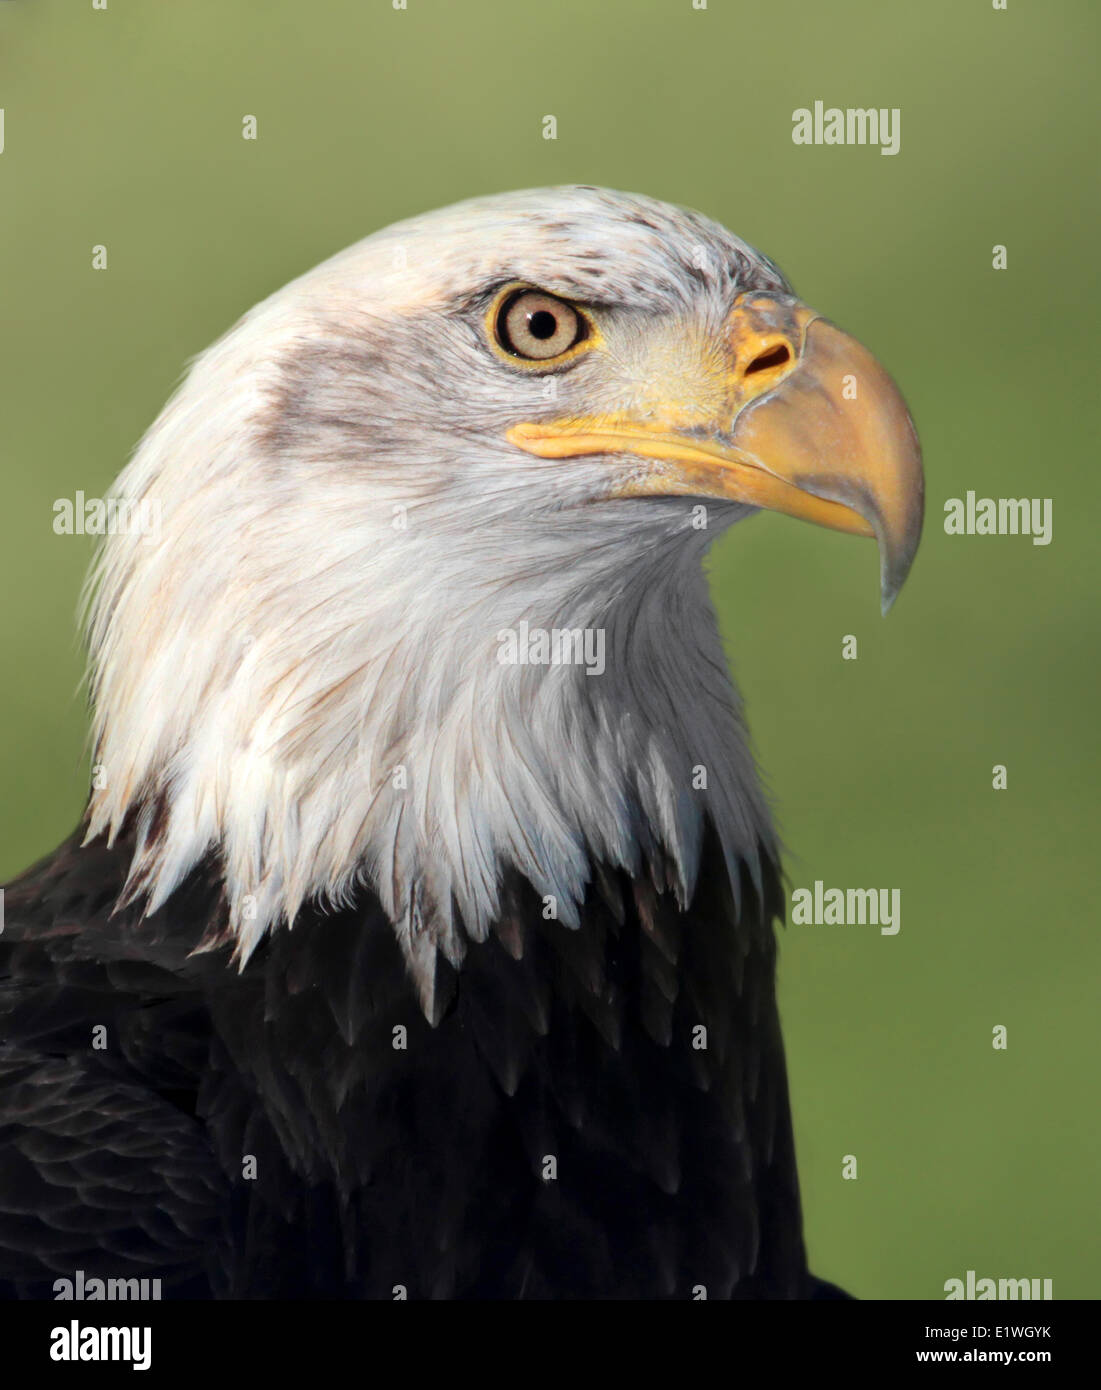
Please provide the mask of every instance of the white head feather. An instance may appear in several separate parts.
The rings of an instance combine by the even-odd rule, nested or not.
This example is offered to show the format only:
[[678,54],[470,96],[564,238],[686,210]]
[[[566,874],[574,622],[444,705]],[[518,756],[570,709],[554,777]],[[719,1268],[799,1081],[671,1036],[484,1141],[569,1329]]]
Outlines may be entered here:
[[[93,576],[89,630],[96,753],[107,783],[92,793],[87,837],[138,827],[128,892],[154,911],[207,854],[219,855],[242,963],[267,929],[292,921],[306,899],[343,901],[367,883],[392,919],[423,992],[440,949],[454,962],[493,925],[502,873],[517,869],[573,925],[596,861],[641,873],[650,859],[670,866],[682,902],[692,893],[705,817],[718,828],[732,870],[773,839],[700,567],[714,536],[749,508],[709,503],[707,530],[694,528],[691,498],[615,498],[616,487],[653,465],[629,457],[541,460],[507,443],[504,431],[519,420],[629,408],[691,387],[736,294],[747,288],[787,289],[776,268],[713,222],[650,200],[579,187],[482,199],[397,225],[358,244],[263,301],[199,359],[118,480],[118,497],[160,504],[159,541],[124,533],[106,539]],[[543,376],[502,364],[485,340],[484,309],[496,287],[515,280],[601,307],[608,349],[557,375],[551,400]],[[606,672],[589,677],[583,666],[501,665],[498,633],[526,622],[533,627],[605,630]]]

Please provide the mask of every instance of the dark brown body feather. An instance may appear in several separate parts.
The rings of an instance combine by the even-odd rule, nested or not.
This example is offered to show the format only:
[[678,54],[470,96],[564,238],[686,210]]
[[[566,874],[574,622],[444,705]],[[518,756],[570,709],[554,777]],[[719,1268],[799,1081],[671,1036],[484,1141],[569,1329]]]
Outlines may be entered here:
[[692,907],[681,913],[671,894],[617,872],[597,875],[577,931],[543,919],[542,902],[524,882],[508,884],[498,934],[470,947],[461,970],[440,981],[447,1007],[435,1028],[421,1014],[390,925],[369,892],[343,911],[305,910],[292,930],[276,930],[238,973],[226,947],[192,953],[225,912],[214,866],[196,872],[162,909],[143,922],[134,908],[110,915],[125,878],[130,846],[68,843],[7,891],[7,928],[0,940],[0,1283],[9,1294],[47,1297],[57,1276],[161,1277],[166,1296],[395,1297],[582,1298],[721,1297],[809,1297],[826,1290],[806,1272],[783,1052],[774,991],[777,874],[767,867],[763,902],[743,874],[738,915],[717,841],[709,836]]

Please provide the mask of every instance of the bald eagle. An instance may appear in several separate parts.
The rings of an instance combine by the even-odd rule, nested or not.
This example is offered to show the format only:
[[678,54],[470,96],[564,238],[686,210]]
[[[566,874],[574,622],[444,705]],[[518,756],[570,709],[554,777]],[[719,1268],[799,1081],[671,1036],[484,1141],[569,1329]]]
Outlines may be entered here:
[[776,839],[700,567],[714,537],[763,507],[878,540],[884,612],[908,573],[921,533],[920,448],[900,393],[870,353],[795,297],[775,264],[706,217],[639,196],[567,186],[475,200],[389,227],[334,257],[262,302],[198,359],[116,483],[119,507],[155,509],[157,532],[124,524],[103,540],[90,581],[88,619],[94,787],[78,834],[7,889],[0,949],[0,1279],[14,1296],[50,1296],[57,1278],[159,1278],[166,1297],[805,1298],[826,1290],[807,1268],[774,975],[783,897]]

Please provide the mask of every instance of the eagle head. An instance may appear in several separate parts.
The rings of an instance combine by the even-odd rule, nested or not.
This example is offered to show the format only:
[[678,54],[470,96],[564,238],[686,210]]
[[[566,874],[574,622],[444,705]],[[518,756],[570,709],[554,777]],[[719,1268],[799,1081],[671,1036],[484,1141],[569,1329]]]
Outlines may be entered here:
[[[351,247],[263,301],[196,361],[115,485],[120,502],[156,504],[158,534],[108,536],[92,572],[88,622],[97,776],[87,838],[136,831],[127,894],[153,912],[201,860],[217,856],[228,906],[226,924],[242,965],[267,929],[292,922],[305,899],[341,904],[368,884],[391,918],[427,1010],[438,953],[454,963],[493,926],[504,872],[520,872],[571,927],[596,865],[659,873],[685,904],[691,897],[705,825],[717,830],[731,871],[773,852],[773,834],[710,607],[700,561],[717,533],[763,507],[878,540],[884,610],[908,574],[923,518],[920,451],[905,403],[869,352],[797,299],[774,264],[710,219],[656,201],[589,187],[564,187],[480,199],[400,223]],[[532,633],[549,637],[533,660]]]

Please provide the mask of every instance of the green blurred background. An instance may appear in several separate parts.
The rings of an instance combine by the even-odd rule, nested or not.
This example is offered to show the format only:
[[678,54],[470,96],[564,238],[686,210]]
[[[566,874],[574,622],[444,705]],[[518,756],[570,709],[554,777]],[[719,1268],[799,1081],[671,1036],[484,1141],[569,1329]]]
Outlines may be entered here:
[[[939,1297],[951,1276],[1052,1277],[1056,1298],[1098,1296],[1097,943],[1094,894],[1097,687],[1096,558],[1097,107],[1090,87],[1100,11],[1088,1],[993,8],[989,0],[769,0],[765,3],[603,0],[412,0],[399,12],[386,0],[158,3],[76,1],[0,5],[2,333],[0,339],[4,481],[0,631],[0,880],[53,847],[78,819],[87,780],[75,605],[93,542],[51,532],[54,499],[103,493],[192,357],[261,297],[332,252],[395,219],[479,193],[579,180],[641,192],[703,210],[776,259],[802,295],[873,348],[903,386],[924,439],[928,485],[927,534],[907,587],[887,622],[879,619],[872,547],[770,514],[736,528],[715,549],[712,574],[723,627],[787,844],[792,884],[901,887],[902,930],[788,927],[781,946],[781,986],[810,1249],[815,1270],[863,1297]],[[942,504],[970,488],[980,495],[1053,498],[1055,539],[1046,549],[1019,537],[946,537]],[[828,105],[901,107],[901,152],[792,145],[791,113],[818,98]],[[859,661],[841,661],[841,637],[858,636]],[[991,790],[993,764],[1008,765],[1008,790]],[[841,1181],[844,1154],[859,1158],[859,1180]],[[258,117],[258,141],[241,139],[243,115]],[[90,268],[95,243],[108,246],[108,270]],[[994,244],[1008,247],[1008,270],[991,269]],[[1008,1027],[1008,1051],[991,1049],[994,1025]],[[542,139],[543,115],[558,116],[558,140]]]

